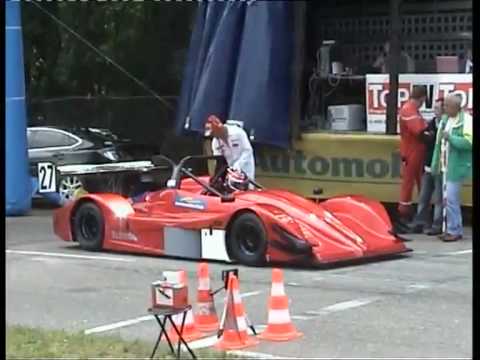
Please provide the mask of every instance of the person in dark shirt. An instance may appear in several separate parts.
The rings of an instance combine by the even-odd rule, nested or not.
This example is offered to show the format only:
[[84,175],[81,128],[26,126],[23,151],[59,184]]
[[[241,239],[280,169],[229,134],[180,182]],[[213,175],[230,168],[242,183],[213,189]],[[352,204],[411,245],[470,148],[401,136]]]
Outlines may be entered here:
[[[437,131],[437,127],[441,119],[443,112],[443,98],[436,99],[434,107],[435,116],[428,124],[427,128],[423,134],[423,138],[426,144],[426,152],[424,164],[424,173],[422,177],[421,187],[418,201],[417,212],[409,226],[411,233],[421,233],[425,230],[426,235],[437,235],[442,233],[442,181],[441,176],[436,176],[431,173],[431,164]],[[433,219],[430,221],[431,201],[434,205]],[[426,226],[431,222],[431,227],[426,230]]]

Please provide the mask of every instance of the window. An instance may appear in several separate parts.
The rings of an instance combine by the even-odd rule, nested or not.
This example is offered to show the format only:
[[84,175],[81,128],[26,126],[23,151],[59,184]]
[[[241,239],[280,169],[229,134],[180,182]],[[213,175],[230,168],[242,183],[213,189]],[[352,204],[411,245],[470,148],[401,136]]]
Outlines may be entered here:
[[27,134],[28,140],[28,144],[29,148],[33,149],[40,148],[61,147],[65,147],[74,145],[79,141],[72,136],[62,132],[54,130],[42,129],[44,130],[30,130]]

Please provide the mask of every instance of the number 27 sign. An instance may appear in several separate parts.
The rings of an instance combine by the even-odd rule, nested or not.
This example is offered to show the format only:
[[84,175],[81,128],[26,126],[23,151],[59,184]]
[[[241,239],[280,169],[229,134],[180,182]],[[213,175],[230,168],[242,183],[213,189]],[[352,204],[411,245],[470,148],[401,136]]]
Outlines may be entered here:
[[56,172],[55,165],[52,163],[46,162],[38,163],[38,181],[39,193],[56,192]]

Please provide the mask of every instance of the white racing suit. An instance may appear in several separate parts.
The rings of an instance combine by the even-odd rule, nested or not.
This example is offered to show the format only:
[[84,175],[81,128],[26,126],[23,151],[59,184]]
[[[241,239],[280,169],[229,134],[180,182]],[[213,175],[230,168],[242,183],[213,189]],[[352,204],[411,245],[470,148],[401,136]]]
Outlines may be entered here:
[[223,156],[225,159],[229,167],[235,170],[242,171],[247,175],[249,179],[254,180],[255,178],[255,164],[253,150],[246,132],[240,127],[236,125],[230,125],[226,124],[225,127],[227,128],[228,136],[227,142],[217,138],[213,138],[212,143],[212,151],[214,156]]

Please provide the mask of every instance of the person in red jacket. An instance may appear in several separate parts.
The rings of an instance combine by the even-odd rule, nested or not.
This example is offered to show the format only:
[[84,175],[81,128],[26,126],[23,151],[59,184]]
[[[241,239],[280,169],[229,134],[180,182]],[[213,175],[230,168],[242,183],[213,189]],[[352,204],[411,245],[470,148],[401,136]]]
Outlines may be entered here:
[[400,153],[402,161],[402,177],[398,210],[401,220],[409,220],[412,215],[412,195],[415,183],[419,192],[420,189],[421,179],[423,172],[423,167],[426,150],[426,146],[423,138],[423,134],[427,127],[427,123],[418,111],[425,101],[426,97],[426,88],[423,86],[414,86],[412,90],[410,98],[402,107],[399,114],[400,130]]

